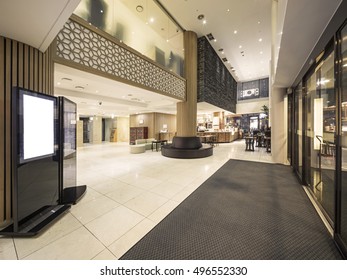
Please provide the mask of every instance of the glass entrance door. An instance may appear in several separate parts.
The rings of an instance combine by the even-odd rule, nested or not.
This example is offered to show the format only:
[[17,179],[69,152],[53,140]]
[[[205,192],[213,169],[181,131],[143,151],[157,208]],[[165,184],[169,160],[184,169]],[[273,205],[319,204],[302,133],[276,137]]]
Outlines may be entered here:
[[337,224],[337,235],[343,244],[343,248],[347,251],[347,24],[341,31],[339,35],[340,40],[339,59],[340,62],[339,67],[340,78],[339,82],[341,91],[341,103],[340,107],[341,111],[340,115],[341,115],[340,137],[341,165],[340,186],[338,194],[338,205],[337,209],[338,215]]
[[336,145],[335,141],[336,125],[336,100],[334,86],[334,52],[330,51],[316,68],[314,72],[306,81],[305,110],[305,170],[305,180],[317,200],[322,207],[330,223],[333,224],[335,213],[335,181],[336,159]]

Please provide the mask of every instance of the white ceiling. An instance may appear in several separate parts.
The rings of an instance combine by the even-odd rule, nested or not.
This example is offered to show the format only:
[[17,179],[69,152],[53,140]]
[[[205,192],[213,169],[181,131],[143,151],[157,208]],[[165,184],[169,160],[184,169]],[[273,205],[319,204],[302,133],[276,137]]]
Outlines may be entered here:
[[[216,1],[206,0],[158,0],[178,22],[184,29],[194,31],[201,37],[211,32],[217,41],[211,41],[211,44],[219,55],[228,59],[227,68],[234,67],[233,75],[239,81],[253,80],[269,75],[269,69],[271,53],[271,4],[273,0],[220,0]],[[55,95],[64,95],[77,103],[80,114],[97,115],[128,115],[133,113],[155,111],[160,112],[175,113],[177,100],[161,95],[86,73],[60,65],[55,66]],[[278,58],[277,69],[274,81],[276,86],[287,87],[291,86],[320,36],[342,0],[277,0],[279,9],[278,30],[275,53]],[[33,46],[43,51],[47,48],[78,4],[80,0],[14,0],[8,1],[0,0],[0,35],[20,41]],[[207,104],[198,104],[198,108],[201,112],[222,110]],[[206,24],[196,18],[203,13]],[[84,91],[76,90],[77,85],[83,85]],[[221,47],[224,51],[224,55],[218,51]],[[65,77],[73,81],[60,80]],[[280,31],[283,25],[283,35]],[[131,100],[134,97],[140,100]]]
[[64,96],[78,104],[78,113],[81,115],[98,115],[108,117],[113,116],[127,116],[131,114],[151,112],[159,112],[176,114],[176,104],[178,100],[167,96],[129,85],[75,69],[59,64],[55,64],[54,78],[55,82],[55,95],[60,96]]
[[47,48],[76,8],[80,1],[80,0],[27,0],[0,0],[0,35],[9,38],[28,44],[44,52]]
[[[272,0],[220,0],[216,1],[206,0],[158,0],[185,30],[190,30],[196,32],[199,37],[204,36],[211,33],[216,40],[209,41],[221,58],[227,58],[229,63],[225,63],[229,70],[232,66],[236,70],[231,74],[239,81],[252,80],[261,77],[269,76],[269,64],[271,53],[271,4]],[[204,15],[205,24],[197,16]],[[220,53],[219,49],[223,49],[225,54]]]

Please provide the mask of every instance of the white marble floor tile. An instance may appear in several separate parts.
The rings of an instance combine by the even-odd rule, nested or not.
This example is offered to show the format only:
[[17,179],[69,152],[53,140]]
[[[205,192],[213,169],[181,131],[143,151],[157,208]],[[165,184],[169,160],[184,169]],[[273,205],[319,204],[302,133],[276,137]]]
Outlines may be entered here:
[[137,224],[145,218],[141,215],[123,206],[120,206],[107,213],[85,225],[92,234],[98,238],[105,246],[108,246],[132,228]]
[[100,196],[88,202],[79,205],[79,204],[72,206],[71,210],[71,214],[75,216],[83,225],[106,213],[119,206],[120,204],[109,198],[105,196]]
[[170,199],[178,202],[182,202],[185,199],[196,189],[194,185],[194,188],[190,187],[187,187],[182,190],[178,193],[172,198]]
[[181,203],[173,200],[170,200],[160,207],[150,215],[148,216],[148,220],[149,219],[157,223],[158,223],[162,220],[171,212]]
[[123,205],[129,208],[146,217],[148,216],[156,210],[161,206],[168,201],[168,199],[162,196],[153,193],[147,192],[146,192],[130,200],[126,203]]
[[0,238],[0,260],[17,260],[17,256],[14,244],[13,239],[9,237],[4,237]]
[[165,197],[169,199],[176,195],[179,192],[184,188],[184,186],[170,182],[163,182],[158,185],[149,191]]
[[118,258],[107,249],[104,249],[103,251],[93,258],[93,260],[117,260]]
[[102,194],[87,186],[87,189],[85,194],[84,195],[76,205],[78,205],[88,202],[97,198],[98,197],[102,196]]
[[53,242],[41,249],[29,255],[24,259],[37,260],[89,260],[96,256],[105,249],[104,245],[98,240],[86,229],[86,228],[82,227],[69,234]]
[[143,237],[157,224],[149,219],[145,219],[139,223],[134,227],[127,232],[117,240],[109,246],[108,247],[109,250],[115,255],[119,258],[125,253]]
[[71,213],[67,213],[53,224],[45,231],[40,235],[28,238],[20,238],[18,237],[14,238],[14,241],[19,259],[23,259],[30,254],[44,247],[79,228],[83,226]]
[[106,194],[106,196],[121,204],[123,204],[136,197],[145,192],[145,190],[130,185],[125,183],[122,183],[122,185],[118,185],[113,191]]
[[107,179],[103,181],[101,181],[93,186],[92,187],[94,190],[102,194],[106,194],[111,192],[115,190],[119,186],[123,186],[127,184],[117,179]]

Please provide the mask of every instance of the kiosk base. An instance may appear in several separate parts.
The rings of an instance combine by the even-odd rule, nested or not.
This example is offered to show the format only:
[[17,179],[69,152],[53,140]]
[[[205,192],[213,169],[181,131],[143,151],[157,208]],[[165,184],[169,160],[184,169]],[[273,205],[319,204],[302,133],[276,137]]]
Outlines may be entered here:
[[62,204],[75,204],[85,195],[87,187],[86,185],[83,185],[79,186],[70,187],[63,189],[62,200]]
[[41,232],[48,226],[54,222],[68,210],[71,208],[71,205],[55,205],[53,206],[47,206],[35,212],[31,215],[19,222],[17,226],[13,224],[7,227],[0,231],[0,235],[9,236],[19,236],[17,237],[33,236],[38,234]]

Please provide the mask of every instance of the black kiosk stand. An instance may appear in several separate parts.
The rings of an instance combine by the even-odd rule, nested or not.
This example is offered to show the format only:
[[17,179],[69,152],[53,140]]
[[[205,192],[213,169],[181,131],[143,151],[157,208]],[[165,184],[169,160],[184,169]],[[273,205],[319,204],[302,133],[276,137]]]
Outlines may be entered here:
[[60,155],[59,172],[60,200],[60,204],[76,204],[83,196],[86,192],[87,185],[76,186],[77,182],[76,175],[76,155],[77,157],[76,148],[76,131],[77,107],[75,103],[64,97],[58,97],[60,114],[59,122],[60,136],[59,151]]
[[[11,186],[12,208],[12,223],[0,231],[0,235],[11,236],[34,236],[41,232],[66,212],[85,192],[87,186],[75,187],[72,192],[69,187],[66,192],[64,187],[76,182],[76,145],[71,146],[74,153],[65,153],[63,158],[61,154],[62,148],[60,130],[66,130],[59,123],[63,117],[59,112],[58,98],[44,94],[16,87],[13,91],[11,99],[11,127],[12,131],[11,156]],[[68,128],[70,132],[63,134],[70,139],[76,138],[76,126]],[[64,193],[73,193],[72,198]],[[64,118],[63,124],[69,122]],[[69,160],[74,157],[74,161]],[[75,177],[75,181],[70,180]]]

